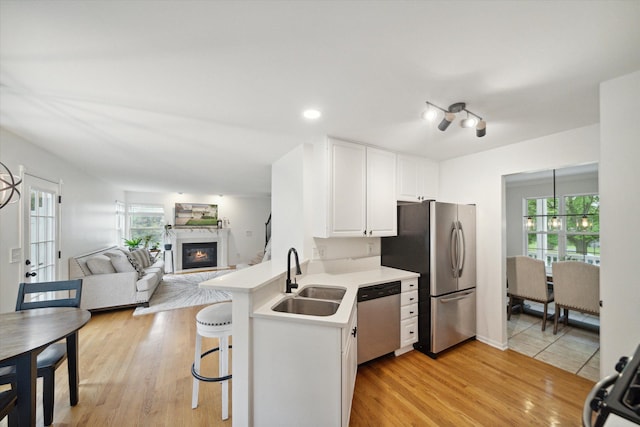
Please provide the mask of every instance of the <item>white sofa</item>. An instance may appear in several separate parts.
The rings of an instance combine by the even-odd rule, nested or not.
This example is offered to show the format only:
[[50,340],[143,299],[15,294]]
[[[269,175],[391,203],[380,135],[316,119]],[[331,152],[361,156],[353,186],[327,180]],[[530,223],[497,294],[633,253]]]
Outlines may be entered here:
[[152,296],[162,278],[164,270],[164,263],[162,259],[152,260],[146,250],[142,250],[131,252],[124,248],[114,246],[85,254],[69,258],[69,279],[83,279],[81,307],[90,310],[101,310],[134,305],[141,305],[147,307]]

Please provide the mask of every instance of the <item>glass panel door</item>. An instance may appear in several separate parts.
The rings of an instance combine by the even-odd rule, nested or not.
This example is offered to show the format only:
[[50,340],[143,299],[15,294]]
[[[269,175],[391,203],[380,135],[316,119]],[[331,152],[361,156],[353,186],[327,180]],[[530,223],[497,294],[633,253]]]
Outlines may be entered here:
[[[25,197],[23,198],[24,226],[23,234],[24,238],[23,248],[24,266],[24,281],[33,283],[53,281],[57,280],[58,226],[58,205],[59,187],[57,183],[53,183],[30,175],[25,175]],[[44,295],[35,299],[46,299]]]

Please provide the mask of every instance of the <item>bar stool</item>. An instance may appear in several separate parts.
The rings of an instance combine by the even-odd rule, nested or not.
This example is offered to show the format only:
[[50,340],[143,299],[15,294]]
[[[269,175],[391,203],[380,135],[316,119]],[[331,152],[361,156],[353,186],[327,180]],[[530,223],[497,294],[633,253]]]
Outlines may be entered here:
[[[196,322],[197,330],[196,335],[195,358],[192,368],[193,381],[192,408],[197,408],[198,402],[199,381],[210,382],[220,382],[222,387],[222,420],[228,419],[228,383],[232,376],[228,372],[228,349],[233,347],[229,345],[229,338],[232,333],[232,303],[228,301],[214,304],[199,311],[196,316]],[[200,375],[200,363],[202,358],[219,350],[219,377],[207,377]],[[211,349],[201,354],[202,337],[215,338],[219,339],[219,347]]]

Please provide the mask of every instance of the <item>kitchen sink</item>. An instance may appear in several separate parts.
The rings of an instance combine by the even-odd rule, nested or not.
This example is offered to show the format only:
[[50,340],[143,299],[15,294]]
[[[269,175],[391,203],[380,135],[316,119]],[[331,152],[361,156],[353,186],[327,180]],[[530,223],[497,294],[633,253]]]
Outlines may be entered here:
[[339,306],[339,302],[324,300],[307,298],[287,297],[279,302],[271,309],[278,312],[297,314],[319,316],[329,316],[335,314]]
[[311,298],[316,299],[337,301],[341,301],[343,297],[346,292],[346,288],[315,285],[306,286],[296,294],[301,297]]

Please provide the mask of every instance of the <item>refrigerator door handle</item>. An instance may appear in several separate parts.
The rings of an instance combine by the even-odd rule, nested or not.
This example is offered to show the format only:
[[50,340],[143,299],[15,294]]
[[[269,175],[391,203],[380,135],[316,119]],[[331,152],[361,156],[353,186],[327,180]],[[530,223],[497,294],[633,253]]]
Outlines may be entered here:
[[465,255],[466,243],[463,229],[462,224],[458,221],[458,229],[459,249],[458,258],[459,256],[458,263],[458,277],[461,277],[464,266],[465,260]]
[[450,260],[451,270],[454,278],[458,278],[458,240],[457,225],[454,221],[450,233]]
[[446,298],[440,299],[441,304],[442,303],[446,303],[455,301],[467,298],[468,297],[473,294],[473,291],[469,291],[471,292],[467,292],[459,296],[448,298]]

